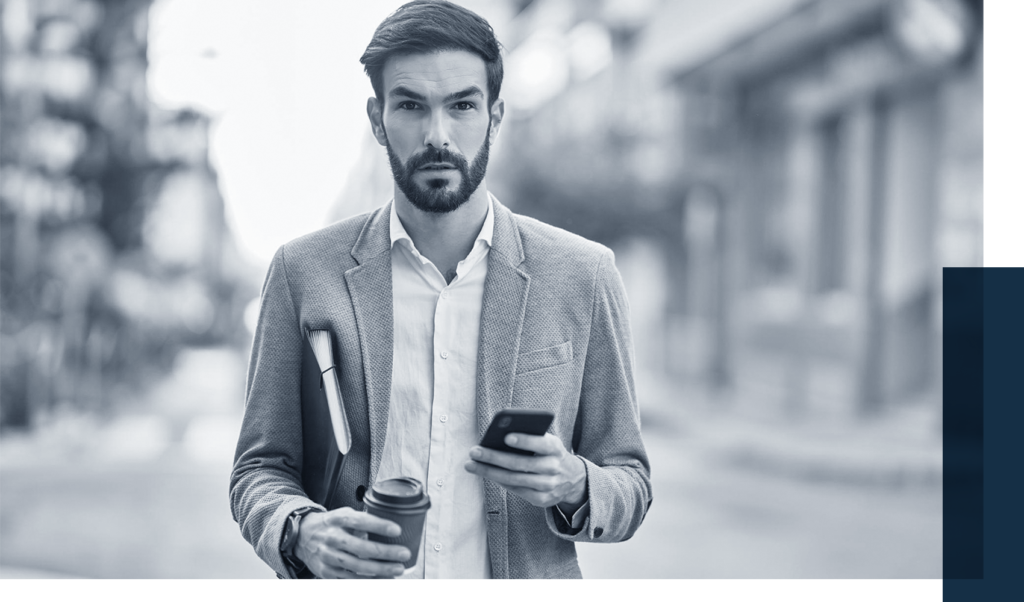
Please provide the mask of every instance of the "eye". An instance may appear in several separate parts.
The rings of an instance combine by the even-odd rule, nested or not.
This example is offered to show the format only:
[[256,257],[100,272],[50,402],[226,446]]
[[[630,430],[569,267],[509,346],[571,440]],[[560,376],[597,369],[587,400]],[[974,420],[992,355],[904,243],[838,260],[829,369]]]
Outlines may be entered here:
[[397,108],[401,110],[414,110],[418,108],[418,103],[411,101],[403,101],[397,105]]
[[465,101],[461,101],[455,104],[455,108],[460,111],[472,110],[475,106],[473,103]]

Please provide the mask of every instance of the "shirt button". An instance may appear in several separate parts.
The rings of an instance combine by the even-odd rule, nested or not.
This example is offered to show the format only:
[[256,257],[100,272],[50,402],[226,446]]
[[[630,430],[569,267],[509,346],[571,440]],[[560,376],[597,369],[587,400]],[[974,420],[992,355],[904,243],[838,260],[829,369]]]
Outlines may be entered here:
[[446,289],[446,291],[442,291],[441,296],[443,299],[447,299],[449,297],[449,293]]
[[440,543],[435,543],[433,547],[434,550],[436,551],[440,551],[442,548],[442,544]]
[[443,486],[445,482],[443,478],[437,480],[436,483],[439,487],[443,487]]
[[442,423],[446,423],[448,419],[448,417],[446,414],[442,414],[439,418],[440,422]]
[[449,357],[449,353],[446,351],[442,351],[440,354],[440,355],[442,359],[446,359]]

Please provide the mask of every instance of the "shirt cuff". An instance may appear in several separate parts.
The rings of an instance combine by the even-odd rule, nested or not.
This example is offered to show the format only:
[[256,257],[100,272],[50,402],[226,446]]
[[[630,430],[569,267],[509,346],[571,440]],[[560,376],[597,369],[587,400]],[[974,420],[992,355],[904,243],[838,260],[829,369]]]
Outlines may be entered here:
[[566,523],[570,525],[572,530],[577,531],[581,529],[586,519],[589,515],[589,498],[574,512],[571,518],[567,517],[561,509],[556,504],[555,509]]

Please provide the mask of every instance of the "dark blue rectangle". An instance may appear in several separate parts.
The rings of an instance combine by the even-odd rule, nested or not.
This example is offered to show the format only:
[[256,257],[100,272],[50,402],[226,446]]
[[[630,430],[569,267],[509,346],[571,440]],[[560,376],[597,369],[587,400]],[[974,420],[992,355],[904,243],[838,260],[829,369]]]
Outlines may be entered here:
[[944,273],[943,308],[944,558],[944,601],[1001,599],[1020,589],[1016,570],[1020,565],[1020,545],[1024,538],[1024,499],[1019,441],[1024,424],[1024,303],[1024,268],[945,268]]
[[945,268],[943,273],[943,579],[979,579],[983,577],[983,374],[983,270],[976,268]]

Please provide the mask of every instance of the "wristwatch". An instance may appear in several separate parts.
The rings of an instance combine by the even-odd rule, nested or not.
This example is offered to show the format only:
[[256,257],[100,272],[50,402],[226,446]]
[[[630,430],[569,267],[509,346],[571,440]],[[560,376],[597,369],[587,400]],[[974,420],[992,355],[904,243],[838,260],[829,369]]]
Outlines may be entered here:
[[314,507],[307,507],[293,511],[286,520],[284,531],[279,549],[283,558],[297,573],[301,572],[306,568],[303,562],[294,555],[294,548],[298,541],[299,529],[299,525],[302,518],[306,515],[312,512],[319,512],[320,510]]

